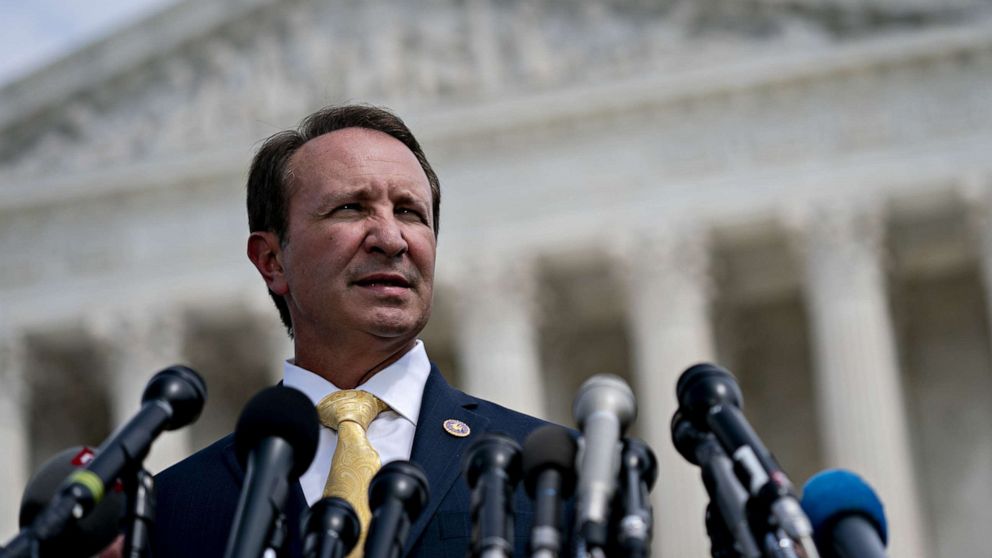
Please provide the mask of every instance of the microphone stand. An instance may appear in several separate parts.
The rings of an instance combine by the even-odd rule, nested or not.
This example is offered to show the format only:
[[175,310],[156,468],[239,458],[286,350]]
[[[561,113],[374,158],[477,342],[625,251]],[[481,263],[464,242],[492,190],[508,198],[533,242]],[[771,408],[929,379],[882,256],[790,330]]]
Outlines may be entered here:
[[269,539],[262,554],[263,558],[275,558],[281,550],[287,538],[287,524],[285,512],[280,511],[274,519]]
[[156,503],[155,499],[154,478],[143,466],[138,466],[134,473],[126,475],[124,484],[128,499],[128,512],[123,554],[124,558],[147,558],[151,557],[150,544],[150,535],[154,523]]

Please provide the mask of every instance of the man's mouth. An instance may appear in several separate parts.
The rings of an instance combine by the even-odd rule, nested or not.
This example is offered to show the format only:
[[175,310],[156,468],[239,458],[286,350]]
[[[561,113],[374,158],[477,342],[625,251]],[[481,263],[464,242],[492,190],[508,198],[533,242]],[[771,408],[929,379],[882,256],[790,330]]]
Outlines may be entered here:
[[373,274],[355,281],[356,285],[364,287],[375,288],[379,287],[386,288],[390,287],[401,288],[410,288],[411,284],[402,275],[396,274]]

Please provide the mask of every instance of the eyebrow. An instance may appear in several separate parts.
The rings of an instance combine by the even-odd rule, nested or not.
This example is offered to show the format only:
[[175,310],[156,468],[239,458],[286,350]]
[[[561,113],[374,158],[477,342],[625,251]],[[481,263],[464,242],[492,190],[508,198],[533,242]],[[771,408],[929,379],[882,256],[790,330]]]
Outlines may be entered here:
[[[330,192],[321,194],[316,206],[318,212],[325,212],[345,200],[351,200],[364,201],[374,197],[372,191],[372,187],[361,186],[350,190]],[[423,200],[410,191],[404,190],[396,194],[396,202],[399,204],[407,204],[419,206],[425,209],[429,209],[431,205],[427,200]]]
[[408,191],[402,191],[397,196],[397,203],[403,203],[417,205],[429,206],[430,204],[426,201]]

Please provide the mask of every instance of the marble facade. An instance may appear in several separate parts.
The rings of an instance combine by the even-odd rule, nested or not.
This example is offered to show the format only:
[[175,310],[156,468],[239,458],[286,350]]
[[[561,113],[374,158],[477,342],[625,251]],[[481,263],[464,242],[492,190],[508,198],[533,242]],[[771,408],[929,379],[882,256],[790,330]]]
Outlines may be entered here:
[[431,0],[420,6],[394,1],[218,0],[182,3],[0,90],[0,315],[0,441],[9,456],[0,461],[0,531],[13,534],[21,485],[42,459],[71,444],[96,444],[138,407],[142,386],[156,369],[185,360],[206,375],[211,397],[201,422],[156,443],[149,466],[158,469],[230,430],[245,399],[274,380],[291,349],[261,283],[244,256],[243,180],[257,142],[323,104],[358,99],[393,106],[416,131],[441,178],[443,193],[434,319],[424,334],[430,354],[454,383],[481,396],[570,425],[571,395],[586,376],[606,370],[627,377],[642,403],[635,431],[657,450],[661,473],[656,490],[655,555],[667,558],[709,555],[702,519],[705,497],[697,472],[671,449],[669,427],[678,373],[699,359],[720,361],[739,374],[748,416],[798,484],[819,469],[841,465],[863,474],[887,502],[894,557],[981,556],[992,494],[992,303],[992,11],[981,1],[752,2],[746,10],[729,2]]

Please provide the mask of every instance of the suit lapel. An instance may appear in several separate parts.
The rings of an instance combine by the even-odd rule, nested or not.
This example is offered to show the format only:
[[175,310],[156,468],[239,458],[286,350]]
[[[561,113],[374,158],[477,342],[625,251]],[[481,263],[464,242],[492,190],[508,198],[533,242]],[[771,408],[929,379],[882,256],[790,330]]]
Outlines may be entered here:
[[[423,467],[429,484],[430,498],[418,521],[413,524],[405,545],[404,554],[408,552],[421,535],[447,493],[461,474],[462,460],[464,453],[474,440],[488,429],[489,419],[471,411],[476,406],[471,398],[449,386],[434,366],[426,383],[410,460]],[[471,433],[465,438],[455,436],[446,432],[443,425],[448,418],[461,421],[470,427]]]

